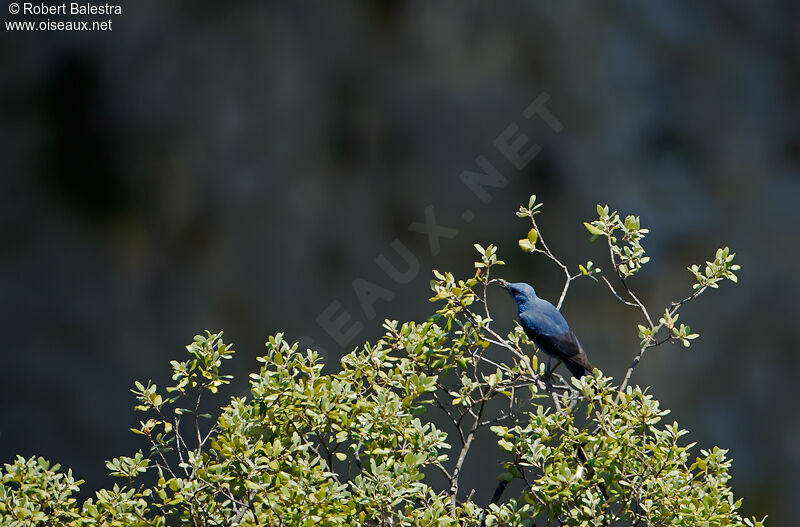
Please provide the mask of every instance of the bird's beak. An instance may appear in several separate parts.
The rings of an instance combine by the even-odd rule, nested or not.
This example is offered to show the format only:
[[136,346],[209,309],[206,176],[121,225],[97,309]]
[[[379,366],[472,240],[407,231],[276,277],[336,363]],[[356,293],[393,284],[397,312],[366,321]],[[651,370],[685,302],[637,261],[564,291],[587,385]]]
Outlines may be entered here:
[[499,280],[497,280],[494,281],[497,285],[507,290],[508,288],[508,284],[506,281],[497,279]]

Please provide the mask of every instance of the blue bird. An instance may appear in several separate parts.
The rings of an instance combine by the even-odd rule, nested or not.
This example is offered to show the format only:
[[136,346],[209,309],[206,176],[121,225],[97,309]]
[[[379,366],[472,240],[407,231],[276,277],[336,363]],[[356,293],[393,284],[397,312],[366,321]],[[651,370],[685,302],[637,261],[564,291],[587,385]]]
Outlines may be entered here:
[[537,296],[533,287],[523,282],[511,283],[498,279],[497,284],[507,290],[517,303],[519,320],[527,336],[544,352],[549,356],[562,361],[571,373],[578,378],[592,372],[593,368],[575,335],[562,315],[551,303]]

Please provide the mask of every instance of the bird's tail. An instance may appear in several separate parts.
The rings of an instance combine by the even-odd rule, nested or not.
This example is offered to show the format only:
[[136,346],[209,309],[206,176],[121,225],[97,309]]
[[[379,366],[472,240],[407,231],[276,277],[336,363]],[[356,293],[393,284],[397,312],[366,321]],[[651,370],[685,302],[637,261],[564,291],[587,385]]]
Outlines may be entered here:
[[564,361],[564,363],[567,368],[576,378],[580,378],[592,372],[594,368],[589,362],[585,355],[581,354]]

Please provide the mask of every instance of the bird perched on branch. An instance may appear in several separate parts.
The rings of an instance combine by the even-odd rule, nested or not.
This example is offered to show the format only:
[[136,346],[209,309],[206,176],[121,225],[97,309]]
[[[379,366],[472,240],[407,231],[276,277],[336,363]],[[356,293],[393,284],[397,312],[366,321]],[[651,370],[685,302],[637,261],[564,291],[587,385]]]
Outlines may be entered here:
[[507,290],[517,303],[519,320],[527,336],[543,351],[549,356],[562,361],[571,373],[578,378],[592,372],[593,368],[575,335],[562,315],[551,303],[537,296],[533,287],[523,282],[511,283],[498,279],[497,284]]

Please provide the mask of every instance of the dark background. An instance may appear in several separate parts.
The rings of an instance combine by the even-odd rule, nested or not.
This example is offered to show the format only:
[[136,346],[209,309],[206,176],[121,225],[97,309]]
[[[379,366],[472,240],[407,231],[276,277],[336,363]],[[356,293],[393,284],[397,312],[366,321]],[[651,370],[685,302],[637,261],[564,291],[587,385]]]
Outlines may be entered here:
[[[633,380],[651,388],[701,448],[719,444],[734,457],[733,485],[748,514],[770,514],[772,526],[790,526],[800,495],[800,416],[797,411],[798,232],[800,187],[799,6],[790,1],[448,3],[389,1],[333,2],[173,2],[128,0],[108,33],[0,33],[0,176],[1,186],[0,310],[3,332],[0,396],[0,460],[39,454],[73,468],[89,491],[108,483],[103,460],[144,447],[127,429],[137,423],[128,389],[134,379],[168,381],[168,364],[201,329],[224,330],[237,349],[235,390],[241,391],[267,336],[281,330],[313,340],[332,359],[380,332],[380,318],[423,319],[431,312],[428,287],[431,267],[470,275],[475,243],[499,243],[508,279],[531,281],[543,297],[556,300],[561,284],[557,268],[515,247],[528,227],[513,212],[533,192],[546,204],[539,223],[553,250],[573,268],[590,258],[609,271],[601,245],[590,245],[581,222],[594,218],[596,202],[639,216],[651,232],[644,244],[653,260],[633,283],[653,312],[690,291],[688,265],[710,259],[718,246],[731,245],[742,268],[738,287],[728,282],[687,307],[680,318],[702,334],[687,353],[673,345],[646,356]],[[587,280],[574,283],[563,309],[596,365],[619,380],[637,348],[636,313],[620,305],[601,287]],[[510,181],[484,204],[458,180],[480,154],[491,160]],[[543,150],[529,166],[518,171],[494,149],[493,140],[513,122]],[[314,320],[334,300],[365,328],[342,348]],[[381,253],[402,267],[390,244],[397,238],[420,260],[420,274],[408,284],[397,285],[374,262]],[[378,319],[368,321],[351,286],[359,278],[381,285],[396,296],[391,302],[377,301]],[[437,223],[460,230],[432,257],[427,237],[407,228],[424,220],[427,206],[434,209]],[[522,109],[544,92],[564,128],[558,135],[538,119],[522,119]],[[500,291],[491,298],[499,324],[509,327],[515,312]],[[476,216],[469,224],[461,218],[467,208]],[[3,1],[2,20],[22,20],[8,14]]]

